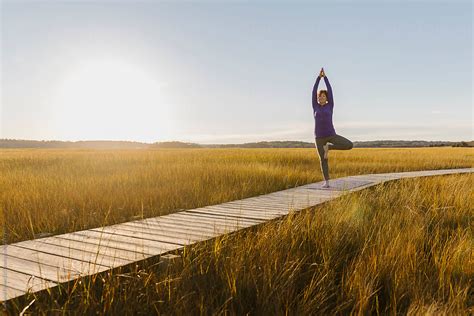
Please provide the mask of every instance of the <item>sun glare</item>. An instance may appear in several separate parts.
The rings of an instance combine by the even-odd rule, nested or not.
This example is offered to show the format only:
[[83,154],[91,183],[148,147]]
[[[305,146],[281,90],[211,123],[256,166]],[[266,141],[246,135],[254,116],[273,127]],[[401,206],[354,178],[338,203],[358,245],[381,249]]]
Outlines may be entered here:
[[172,119],[169,107],[166,103],[160,90],[161,83],[155,78],[137,66],[119,61],[112,61],[88,61],[79,64],[68,73],[58,88],[55,104],[56,124],[59,129],[58,133],[66,139],[76,140],[83,139],[136,140],[149,141],[170,137]]

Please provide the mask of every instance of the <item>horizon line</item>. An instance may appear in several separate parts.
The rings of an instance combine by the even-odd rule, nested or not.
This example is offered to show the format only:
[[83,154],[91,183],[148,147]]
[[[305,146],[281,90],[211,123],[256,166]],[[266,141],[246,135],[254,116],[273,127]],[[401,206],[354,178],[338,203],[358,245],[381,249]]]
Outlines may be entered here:
[[[68,142],[72,143],[81,142],[122,142],[139,143],[143,144],[152,145],[157,143],[178,142],[187,144],[210,145],[233,145],[253,143],[268,142],[292,142],[315,143],[313,142],[301,140],[262,140],[249,142],[237,143],[203,143],[187,141],[179,140],[164,140],[160,141],[150,142],[131,140],[115,140],[99,139],[77,140],[50,140],[26,139],[4,138],[0,138],[0,141],[26,141],[49,142]],[[474,141],[474,139],[470,140],[430,140],[414,139],[410,140],[406,139],[378,139],[376,140],[363,140],[353,141],[354,143],[359,142],[393,141],[420,142],[470,142]]]

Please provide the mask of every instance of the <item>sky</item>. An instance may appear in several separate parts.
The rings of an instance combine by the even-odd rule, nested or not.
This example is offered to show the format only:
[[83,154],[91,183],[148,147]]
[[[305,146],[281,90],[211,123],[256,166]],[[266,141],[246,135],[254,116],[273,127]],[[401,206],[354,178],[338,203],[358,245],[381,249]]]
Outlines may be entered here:
[[[120,140],[152,142],[173,140],[206,144],[283,140],[314,141],[314,123],[311,95],[315,80],[322,66],[333,88],[334,98],[333,124],[337,133],[353,141],[382,140],[430,140],[457,141],[474,139],[472,98],[473,6],[471,1],[281,1],[167,1],[69,0],[47,1],[1,0],[1,73],[0,138],[43,140]],[[326,89],[322,80],[319,89]]]

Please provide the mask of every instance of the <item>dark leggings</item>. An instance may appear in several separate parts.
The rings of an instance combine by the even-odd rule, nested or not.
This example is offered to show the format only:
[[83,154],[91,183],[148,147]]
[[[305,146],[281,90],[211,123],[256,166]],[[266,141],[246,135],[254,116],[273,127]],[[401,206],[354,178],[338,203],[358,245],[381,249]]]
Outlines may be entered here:
[[328,159],[324,159],[324,150],[323,146],[327,143],[331,143],[329,146],[329,150],[348,150],[353,148],[353,143],[348,139],[342,136],[336,134],[332,136],[317,138],[315,138],[315,144],[319,155],[321,168],[322,172],[323,172],[324,180],[329,180]]

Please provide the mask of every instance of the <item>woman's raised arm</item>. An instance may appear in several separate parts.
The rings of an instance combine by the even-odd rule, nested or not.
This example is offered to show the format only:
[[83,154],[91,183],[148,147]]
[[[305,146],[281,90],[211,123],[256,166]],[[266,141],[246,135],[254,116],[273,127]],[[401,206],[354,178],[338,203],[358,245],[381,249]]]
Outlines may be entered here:
[[318,86],[321,78],[322,77],[318,76],[314,85],[312,93],[312,104],[313,110],[315,110],[317,106],[317,92]]
[[331,103],[329,104],[334,105],[334,102],[332,88],[327,77],[325,75],[324,77],[325,85],[326,85],[328,93],[328,103]]

